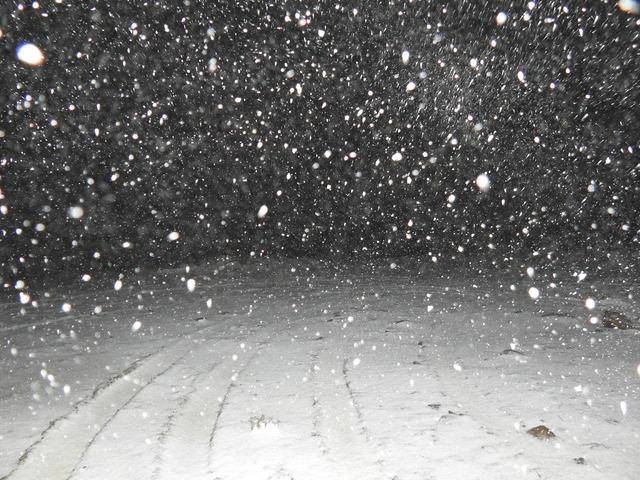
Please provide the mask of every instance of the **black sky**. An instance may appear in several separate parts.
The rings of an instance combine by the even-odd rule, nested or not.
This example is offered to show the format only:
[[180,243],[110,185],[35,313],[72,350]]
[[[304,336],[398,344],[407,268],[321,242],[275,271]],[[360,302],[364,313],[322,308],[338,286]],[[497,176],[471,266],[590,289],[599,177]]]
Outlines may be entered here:
[[[8,282],[16,278],[198,260],[219,254],[294,255],[329,257],[423,255],[445,261],[453,256],[486,257],[539,254],[544,258],[578,250],[601,254],[616,250],[637,252],[639,237],[640,176],[639,141],[640,18],[617,8],[614,2],[585,1],[545,2],[291,2],[56,2],[51,1],[34,8],[32,4],[8,4],[0,14],[0,190],[0,256],[2,277]],[[15,49],[24,41],[41,47],[46,59],[44,65],[32,68],[18,60]],[[491,187],[482,192],[475,181],[480,174],[489,177]],[[499,11],[507,13],[505,24],[495,21]],[[263,205],[269,209],[264,217],[257,215]]]

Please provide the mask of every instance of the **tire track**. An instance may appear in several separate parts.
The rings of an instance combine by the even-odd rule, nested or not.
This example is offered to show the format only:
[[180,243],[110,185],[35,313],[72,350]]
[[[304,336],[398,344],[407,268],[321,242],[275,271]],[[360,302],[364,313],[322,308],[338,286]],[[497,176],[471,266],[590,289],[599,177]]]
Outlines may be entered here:
[[[187,354],[176,345],[181,342],[188,345],[187,341],[179,340],[170,345],[157,350],[137,360],[119,374],[98,385],[90,396],[77,403],[70,412],[52,422],[41,434],[40,438],[23,453],[14,469],[0,480],[31,480],[35,478],[60,479],[68,479],[72,477],[86,453],[97,437],[122,409],[126,407],[146,386],[170,369]],[[169,366],[157,367],[162,364]]]
[[289,326],[278,329],[275,331],[271,328],[267,329],[265,324],[259,324],[257,330],[251,334],[261,333],[256,341],[257,347],[256,351],[245,363],[240,369],[231,376],[231,380],[228,384],[224,394],[222,397],[211,428],[208,441],[207,466],[207,472],[212,475],[213,469],[215,440],[220,426],[220,422],[223,414],[227,409],[232,391],[238,386],[238,378],[244,375],[247,370],[252,366],[258,356],[261,354],[265,347],[271,345],[275,336],[289,330]]
[[[188,350],[193,344],[193,337],[213,328],[220,328],[222,325],[208,325],[189,333],[188,337],[174,340],[150,353],[139,358],[117,374],[99,383],[88,396],[75,403],[68,412],[51,421],[47,428],[41,432],[39,438],[25,450],[9,473],[1,477],[0,480],[14,480],[39,478],[58,479],[68,478],[78,453],[82,452],[80,438],[90,442],[92,428],[99,428],[101,421],[106,421],[114,405],[119,405],[127,399],[131,385],[139,380],[135,378],[132,384],[128,379],[133,375],[144,378],[152,377],[158,366],[152,359],[157,358],[159,364],[166,358],[170,363],[181,351]],[[76,456],[70,459],[70,452],[76,452]]]
[[[215,394],[218,387],[224,388],[238,366],[232,359],[239,346],[237,341],[221,340],[212,349],[207,343],[189,352],[187,360],[177,359],[173,371],[166,371],[142,393],[120,411],[112,425],[107,425],[86,459],[88,469],[79,471],[74,480],[91,479],[103,476],[107,478],[133,478],[154,480],[165,479],[190,478],[207,472],[206,460],[208,452],[207,443],[209,432],[207,420],[215,415],[215,410],[219,405]],[[216,359],[211,359],[213,353]]]
[[237,381],[240,376],[244,374],[251,364],[256,358],[260,352],[259,350],[253,354],[240,369],[237,373],[234,373],[225,391],[214,421],[211,427],[211,431],[207,445],[209,449],[209,453],[207,456],[207,464],[210,470],[211,467],[213,450],[215,438],[218,431],[218,426],[220,423],[220,417],[229,403],[229,397],[232,391],[237,385]]
[[165,368],[152,376],[139,388],[122,404],[112,412],[110,416],[104,422],[85,446],[72,470],[66,478],[65,480],[70,480],[77,472],[86,457],[87,453],[96,442],[101,433],[113,422],[115,418],[133,402],[145,389],[159,378],[164,375],[176,366],[187,354],[181,356],[172,362]]
[[[300,341],[290,341],[295,335],[281,337],[276,334],[271,337],[268,343],[260,345],[259,350],[242,371],[242,381],[235,381],[225,400],[225,404],[216,423],[216,432],[211,451],[210,478],[257,478],[290,479],[341,478],[335,475],[326,474],[334,469],[321,451],[313,434],[313,412],[306,401],[311,394],[308,360],[309,343]],[[251,461],[247,463],[247,452],[251,452]]]
[[[151,480],[173,480],[177,478],[207,478],[210,450],[209,444],[212,429],[207,419],[218,416],[222,403],[216,395],[217,385],[229,392],[229,385],[221,387],[229,382],[229,378],[236,375],[234,365],[229,362],[223,362],[198,376],[192,383],[192,391],[179,402],[179,407],[167,422],[171,425],[166,431],[164,439],[161,447],[161,451],[154,460],[155,467]],[[185,457],[190,460],[185,464]]]
[[233,389],[237,387],[238,378],[243,375],[259,355],[262,349],[266,344],[265,339],[259,343],[258,349],[246,362],[231,378],[231,382],[228,384],[217,411],[216,416],[210,431],[208,442],[208,448],[207,463],[208,471],[212,472],[213,456],[213,452],[215,444],[215,438],[218,432],[221,417],[228,405],[230,395]]
[[[317,388],[313,388],[311,398],[311,407],[313,412],[312,419],[313,431],[312,436],[318,439],[319,447],[323,455],[329,455],[330,452],[329,447],[325,438],[321,432],[322,414],[321,405],[317,393]],[[321,368],[318,366],[319,354],[319,349],[310,354],[311,360],[310,370],[311,384],[315,386],[317,379],[317,371]]]
[[359,425],[360,429],[360,433],[365,437],[368,442],[370,442],[371,438],[367,429],[362,409],[357,400],[356,395],[351,385],[351,380],[349,380],[348,365],[349,359],[344,359],[342,367],[342,373],[344,384],[349,396],[351,404],[358,420]]
[[[211,479],[212,454],[221,418],[229,402],[229,398],[242,376],[255,360],[261,350],[267,343],[266,339],[270,337],[269,329],[263,331],[264,325],[260,325],[246,332],[244,342],[257,335],[257,339],[250,341],[256,346],[248,350],[256,349],[246,359],[238,364],[234,358],[242,339],[221,339],[216,342],[215,349],[226,360],[204,374],[203,378],[195,383],[193,392],[185,402],[182,409],[176,412],[171,432],[166,438],[160,462],[153,480],[173,480],[177,478],[204,479]],[[211,424],[207,419],[214,419]],[[185,465],[185,458],[190,459]]]
[[[196,385],[198,379],[202,377],[205,372],[200,372],[192,377],[187,392],[179,398],[176,407],[171,413],[162,427],[162,430],[158,436],[158,441],[159,447],[158,451],[154,457],[153,462],[154,467],[151,476],[151,480],[157,480],[160,476],[163,465],[163,456],[167,441],[171,434],[174,428],[176,419],[181,411],[184,409],[190,398],[197,390]],[[212,365],[212,369],[216,369],[216,365]]]
[[[145,387],[153,385],[153,389],[144,392],[140,390],[118,408],[86,447],[83,456],[89,469],[80,471],[82,458],[69,478],[94,478],[98,475],[147,479],[178,478],[193,478],[195,474],[206,474],[209,432],[203,435],[203,426],[210,425],[206,420],[214,416],[220,402],[214,401],[210,387],[216,388],[225,384],[229,392],[238,374],[235,358],[241,342],[255,335],[262,328],[253,325],[240,337],[215,338],[213,349],[205,336],[199,340],[200,346],[194,349],[192,343],[186,343],[187,352],[177,358],[166,368],[148,381]],[[173,392],[190,376],[188,392],[167,398],[167,393]],[[157,447],[155,453],[147,446],[155,443]],[[143,412],[147,420],[140,424],[140,416]],[[210,360],[212,352],[216,357],[215,363]],[[132,430],[130,425],[139,425],[138,429]],[[119,438],[121,433],[125,435],[121,441],[113,438]],[[119,462],[112,462],[111,458],[118,458]],[[220,327],[208,326],[201,330]],[[180,368],[169,373],[176,365]],[[96,444],[100,439],[101,451]],[[220,357],[229,360],[220,362]],[[182,361],[188,354],[190,359]],[[189,459],[185,468],[185,457]],[[193,371],[200,371],[194,376]]]
[[66,421],[80,410],[88,405],[97,398],[99,394],[118,381],[131,374],[146,360],[160,353],[165,348],[161,348],[138,359],[132,363],[119,373],[102,382],[96,386],[90,395],[75,403],[69,412],[51,421],[46,429],[41,432],[40,438],[33,443],[22,453],[13,469],[6,475],[0,478],[0,480],[7,480],[14,477],[13,476],[22,466],[38,447],[45,441],[49,434],[63,422]]
[[[208,419],[212,417],[218,404],[213,394],[217,387],[226,385],[237,367],[234,357],[239,347],[239,340],[216,340],[213,347],[206,339],[201,339],[199,346],[186,354],[188,360],[177,359],[175,370],[160,376],[162,380],[154,383],[133,403],[124,407],[116,421],[103,434],[100,444],[102,449],[96,445],[87,459],[89,470],[83,470],[77,479],[94,478],[98,475],[120,478],[134,478],[156,480],[164,478],[193,478],[195,474],[204,474],[207,470],[205,460],[207,455]],[[116,457],[119,462],[104,461]],[[134,431],[131,425],[138,426]]]
[[342,359],[325,349],[321,349],[311,355],[312,361],[312,394],[311,399],[313,414],[313,436],[318,439],[320,450],[336,472],[335,478],[351,478],[354,472],[359,472],[359,478],[380,479],[391,478],[384,472],[384,464],[375,450],[368,432],[365,419],[348,376],[348,359]]
[[58,318],[26,323],[5,325],[0,326],[0,333],[4,333],[13,332],[23,329],[35,329],[39,327],[43,327],[48,326],[55,325],[62,322],[74,322],[87,320],[88,321],[96,318],[89,315],[85,315],[80,317],[66,316]]
[[232,389],[236,386],[236,382],[239,376],[243,374],[257,355],[255,352],[241,369],[231,377],[231,381],[228,385],[226,389],[218,410],[209,436],[208,447],[210,451],[213,449],[215,436],[217,432],[220,419],[221,416],[228,403],[228,399]]

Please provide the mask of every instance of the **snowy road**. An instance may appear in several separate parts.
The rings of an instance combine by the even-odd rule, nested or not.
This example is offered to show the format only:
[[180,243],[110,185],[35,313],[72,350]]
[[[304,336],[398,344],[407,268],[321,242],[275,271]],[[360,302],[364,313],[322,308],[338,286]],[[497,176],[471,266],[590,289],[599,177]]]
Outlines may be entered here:
[[[638,287],[562,285],[534,302],[518,280],[512,292],[509,282],[410,278],[397,274],[373,280],[358,275],[290,272],[289,267],[273,271],[236,273],[233,280],[204,270],[193,274],[198,288],[189,293],[179,271],[129,284],[121,290],[55,291],[39,308],[14,316],[15,304],[3,304],[2,395],[0,399],[0,475],[4,479],[390,479],[503,479],[526,478],[635,479],[640,471],[640,336],[638,331],[599,331],[586,321],[592,313],[583,306],[587,295],[638,312],[628,294]],[[527,435],[526,429],[545,424],[558,436],[545,442]],[[51,314],[52,308],[66,301],[73,305],[72,313]],[[99,303],[103,312],[90,315]]]

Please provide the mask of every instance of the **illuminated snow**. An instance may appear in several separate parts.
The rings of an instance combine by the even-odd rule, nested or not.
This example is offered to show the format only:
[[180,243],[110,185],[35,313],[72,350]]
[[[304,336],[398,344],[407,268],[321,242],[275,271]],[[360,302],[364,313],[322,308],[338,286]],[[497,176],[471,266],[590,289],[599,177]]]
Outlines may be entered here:
[[636,0],[619,0],[618,7],[622,10],[628,13],[636,14],[636,15],[640,14],[640,1]]
[[33,66],[38,66],[42,65],[45,61],[45,56],[43,52],[39,47],[32,43],[22,43],[17,47],[16,52],[16,57],[22,62],[28,65]]
[[266,205],[262,205],[259,209],[257,213],[257,217],[261,219],[266,217],[267,214],[269,210],[267,206]]
[[481,174],[479,175],[478,175],[475,182],[477,186],[480,190],[484,192],[489,190],[491,185],[491,182],[489,177],[485,174]]
[[79,219],[83,217],[84,215],[84,209],[80,206],[73,206],[68,209],[67,213],[70,218],[75,219]]

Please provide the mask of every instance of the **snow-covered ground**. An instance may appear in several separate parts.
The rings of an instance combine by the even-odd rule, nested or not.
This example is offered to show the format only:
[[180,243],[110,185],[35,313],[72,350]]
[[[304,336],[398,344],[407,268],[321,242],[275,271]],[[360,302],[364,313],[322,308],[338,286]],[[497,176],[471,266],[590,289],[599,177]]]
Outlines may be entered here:
[[[245,265],[229,262],[211,266],[124,277],[122,289],[114,290],[112,282],[30,292],[38,307],[20,305],[14,297],[0,305],[0,479],[303,479],[638,479],[640,475],[640,330],[604,330],[588,321],[608,307],[637,319],[639,286],[621,277],[581,279],[568,270],[554,278],[508,273],[472,274],[462,271],[445,275],[418,268],[393,268],[381,261],[377,268],[352,266],[339,271],[313,263],[275,262],[261,264],[256,260]],[[544,441],[526,434],[528,428],[545,424],[557,437]],[[540,297],[534,301],[527,291],[533,286],[539,289]],[[589,297],[596,302],[593,311],[584,306]]]

